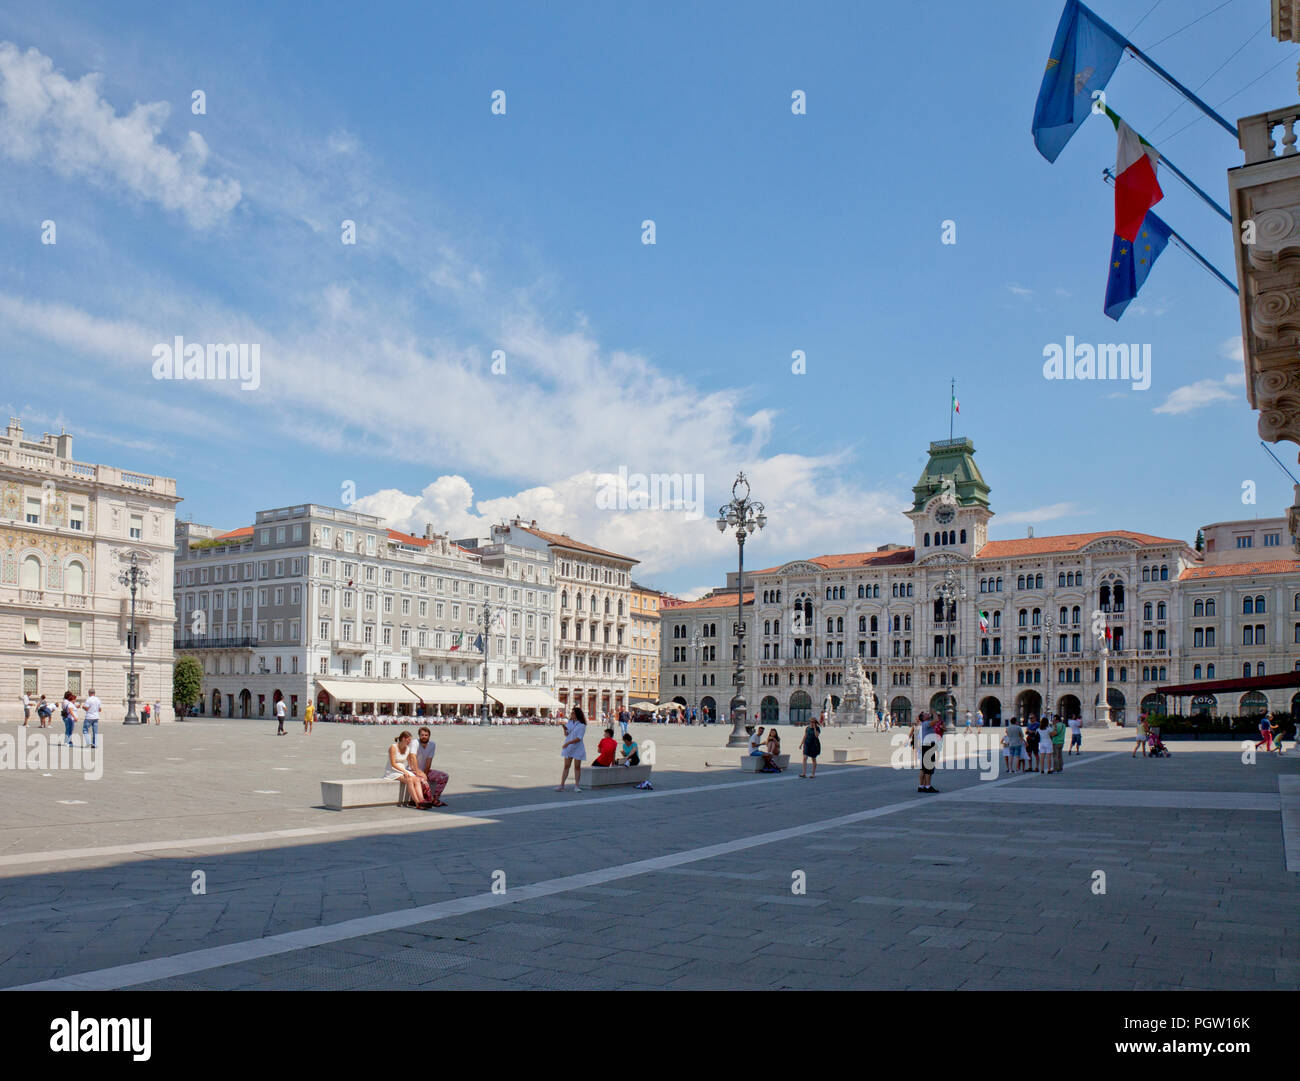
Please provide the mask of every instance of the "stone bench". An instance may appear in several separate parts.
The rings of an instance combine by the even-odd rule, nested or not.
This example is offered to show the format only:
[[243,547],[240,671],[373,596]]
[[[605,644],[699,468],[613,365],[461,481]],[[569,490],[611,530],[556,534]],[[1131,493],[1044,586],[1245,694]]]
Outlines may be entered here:
[[321,797],[323,805],[329,809],[338,810],[355,807],[409,804],[409,796],[405,784],[398,780],[370,779],[347,779],[349,780],[321,781]]
[[591,766],[583,770],[583,783],[591,788],[607,786],[638,784],[650,778],[653,767],[645,762],[634,766]]
[[[741,759],[741,770],[747,772],[759,772],[765,763],[765,758],[745,754]],[[786,754],[775,755],[776,764],[783,769],[789,767],[790,755]]]
[[838,763],[869,761],[869,751],[865,748],[834,748],[832,752],[832,761]]

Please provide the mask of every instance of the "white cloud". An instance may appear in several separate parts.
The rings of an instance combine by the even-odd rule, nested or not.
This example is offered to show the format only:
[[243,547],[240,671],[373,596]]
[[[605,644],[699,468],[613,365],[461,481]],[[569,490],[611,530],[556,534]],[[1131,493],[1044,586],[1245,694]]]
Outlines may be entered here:
[[1237,372],[1228,375],[1222,379],[1205,379],[1177,388],[1169,394],[1163,403],[1153,408],[1154,413],[1177,415],[1192,412],[1218,402],[1237,402],[1241,396],[1232,389],[1244,385],[1244,374]]
[[1033,295],[1033,290],[1013,283],[1006,286],[1008,290],[1015,295],[1028,297]]
[[164,102],[138,103],[121,116],[99,91],[100,76],[92,72],[73,82],[55,69],[52,60],[32,47],[23,53],[10,42],[0,42],[0,152],[20,161],[47,164],[65,176],[85,177],[102,186],[119,189],[183,214],[198,229],[220,222],[241,199],[240,183],[232,179],[213,179],[202,172],[209,154],[204,138],[192,131],[179,151],[164,146],[158,139],[171,108]]
[[998,525],[1017,524],[1034,524],[1087,513],[1086,509],[1073,502],[1059,502],[1031,509],[997,514],[995,521]]
[[1242,337],[1234,337],[1225,340],[1221,343],[1219,353],[1220,357],[1240,363],[1244,363],[1244,349]]

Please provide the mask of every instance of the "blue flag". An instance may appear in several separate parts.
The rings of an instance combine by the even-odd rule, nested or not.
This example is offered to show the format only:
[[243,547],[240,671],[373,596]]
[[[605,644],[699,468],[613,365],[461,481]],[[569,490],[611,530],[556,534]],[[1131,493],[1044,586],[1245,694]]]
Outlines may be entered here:
[[1154,262],[1167,245],[1171,232],[1170,227],[1153,212],[1148,211],[1133,242],[1128,241],[1118,235],[1114,235],[1105,301],[1105,314],[1117,321],[1143,285]]
[[482,652],[485,650],[483,637],[480,633],[475,640],[475,648]]
[[1034,112],[1032,131],[1036,147],[1052,163],[1092,110],[1092,92],[1104,88],[1119,62],[1128,41],[1078,0],[1067,0],[1053,43]]

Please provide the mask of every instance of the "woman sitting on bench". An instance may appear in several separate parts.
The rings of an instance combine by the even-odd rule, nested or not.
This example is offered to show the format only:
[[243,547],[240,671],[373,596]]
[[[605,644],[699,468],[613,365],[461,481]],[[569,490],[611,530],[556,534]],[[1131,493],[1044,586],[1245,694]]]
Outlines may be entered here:
[[777,760],[781,752],[779,735],[774,725],[769,731],[766,744],[766,750],[763,772],[782,772]]
[[403,731],[388,748],[387,757],[387,767],[383,780],[398,780],[402,782],[416,807],[420,809],[426,809],[433,806],[432,801],[424,798],[423,783],[414,771],[409,768],[408,761],[410,753],[411,733]]
[[620,759],[619,764],[627,767],[639,765],[639,747],[630,734],[623,736],[623,745],[620,750]]

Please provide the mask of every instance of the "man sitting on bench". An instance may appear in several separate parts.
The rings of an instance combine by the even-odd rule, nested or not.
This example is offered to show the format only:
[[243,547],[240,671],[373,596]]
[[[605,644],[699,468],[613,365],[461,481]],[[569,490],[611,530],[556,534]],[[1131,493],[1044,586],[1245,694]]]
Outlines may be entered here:
[[418,730],[418,743],[412,746],[408,762],[422,781],[428,784],[432,795],[432,807],[441,807],[446,805],[440,797],[448,782],[449,774],[432,768],[432,762],[437,746],[431,739],[431,730],[424,726]]
[[615,756],[618,746],[613,737],[613,728],[605,728],[603,737],[598,744],[598,754],[592,763],[592,767],[612,767],[615,763]]

